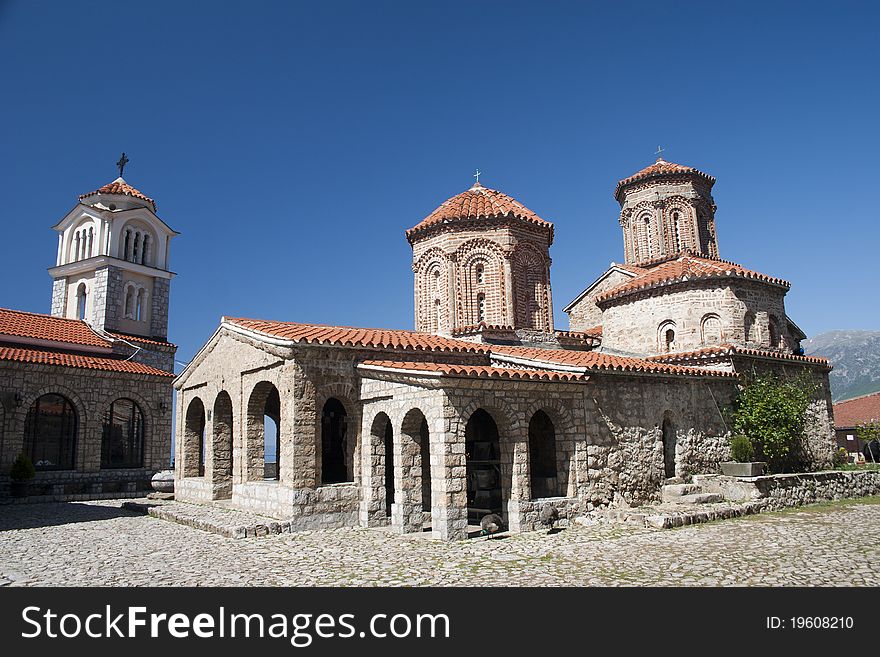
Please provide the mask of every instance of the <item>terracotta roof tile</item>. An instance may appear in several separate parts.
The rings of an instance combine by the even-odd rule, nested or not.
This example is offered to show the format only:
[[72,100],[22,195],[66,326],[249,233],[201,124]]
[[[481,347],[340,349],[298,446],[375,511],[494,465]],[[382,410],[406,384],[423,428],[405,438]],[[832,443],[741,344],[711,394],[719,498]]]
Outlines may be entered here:
[[223,321],[250,331],[296,343],[316,344],[352,347],[389,349],[410,351],[488,353],[488,347],[480,344],[438,336],[432,334],[401,330],[377,329],[333,326],[241,318],[224,317]]
[[705,347],[697,350],[673,353],[647,357],[646,360],[657,362],[668,362],[689,361],[722,357],[733,355],[743,355],[794,361],[822,365],[831,367],[829,361],[824,358],[812,356],[803,356],[795,354],[788,354],[776,351],[741,347],[730,344],[721,344],[721,345]]
[[623,188],[633,183],[655,177],[685,174],[694,174],[704,179],[711,187],[715,181],[714,177],[699,170],[693,167],[678,164],[665,161],[660,157],[655,163],[618,182],[614,193],[615,197],[619,199],[619,194]]
[[568,331],[558,330],[554,331],[561,336],[566,337],[578,337],[601,338],[602,334],[602,326],[600,325],[580,331]]
[[874,393],[839,402],[833,405],[834,420],[836,428],[848,428],[855,427],[870,421],[880,421],[880,392]]
[[78,345],[110,348],[112,343],[96,333],[84,321],[55,317],[48,315],[0,308],[0,335],[68,343]]
[[413,236],[428,228],[453,221],[508,217],[514,217],[550,230],[552,239],[553,224],[544,220],[516,200],[499,191],[485,187],[477,183],[468,190],[448,199],[414,227],[406,231],[407,238],[412,241]]
[[149,338],[121,333],[113,331],[105,331],[110,335],[121,340],[167,347],[176,347],[176,345],[167,341],[158,340]]
[[380,360],[367,360],[360,364],[369,367],[378,367],[417,372],[434,373],[446,376],[522,380],[535,380],[561,382],[578,381],[586,381],[589,377],[585,374],[536,369],[532,370],[475,365],[464,365],[430,362],[415,362]]
[[784,287],[790,287],[790,283],[786,280],[769,276],[743,267],[732,262],[685,252],[647,263],[640,263],[642,272],[632,279],[595,297],[597,302],[618,298],[641,290],[673,284],[689,280],[700,280],[714,278],[743,278],[761,281]]
[[730,373],[654,362],[643,359],[619,356],[593,351],[563,350],[523,347],[491,345],[492,357],[500,356],[502,361],[505,356],[553,365],[560,365],[598,371],[614,371],[653,374],[673,374],[697,376],[734,376]]
[[143,374],[173,378],[174,374],[157,369],[138,362],[117,359],[74,354],[49,350],[29,349],[10,347],[0,347],[0,361],[10,361],[97,370]]
[[145,201],[149,203],[155,212],[156,206],[155,201],[144,194],[127,183],[123,178],[120,177],[115,180],[105,185],[94,191],[84,194],[79,197],[82,200],[95,195],[102,194],[117,194],[131,196]]

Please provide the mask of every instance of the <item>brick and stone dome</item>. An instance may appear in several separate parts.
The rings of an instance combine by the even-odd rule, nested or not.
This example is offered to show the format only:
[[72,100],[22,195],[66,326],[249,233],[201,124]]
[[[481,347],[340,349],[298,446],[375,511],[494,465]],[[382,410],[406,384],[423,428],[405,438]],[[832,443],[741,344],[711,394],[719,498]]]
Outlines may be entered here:
[[711,189],[717,179],[693,167],[670,162],[659,157],[656,162],[649,166],[644,168],[632,175],[619,181],[614,192],[615,197],[620,203],[623,190],[632,185],[650,180],[688,176],[694,176],[700,179]]
[[454,222],[464,221],[502,219],[514,219],[523,221],[549,230],[551,243],[553,236],[553,224],[543,219],[531,210],[511,197],[497,190],[486,187],[478,182],[469,189],[446,200],[424,219],[405,233],[411,243],[421,235],[434,228]]

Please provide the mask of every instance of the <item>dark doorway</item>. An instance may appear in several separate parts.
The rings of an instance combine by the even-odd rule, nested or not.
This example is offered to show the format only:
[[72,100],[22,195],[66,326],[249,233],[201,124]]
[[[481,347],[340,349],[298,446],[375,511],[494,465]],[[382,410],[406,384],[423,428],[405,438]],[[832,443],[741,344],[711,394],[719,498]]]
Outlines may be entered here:
[[554,497],[558,495],[557,462],[555,430],[552,422],[545,412],[539,410],[533,416],[529,425],[530,473],[532,498]]
[[391,422],[387,421],[385,426],[384,437],[385,463],[385,474],[384,478],[385,484],[385,497],[386,515],[390,518],[392,511],[392,504],[394,503],[395,493],[393,446],[393,428]]
[[346,450],[347,413],[342,403],[337,398],[330,398],[323,407],[321,427],[322,453],[322,484],[330,484],[350,481],[345,458]]
[[484,515],[491,513],[502,515],[502,486],[499,436],[497,426],[491,415],[482,409],[477,409],[467,423],[465,435],[468,518],[470,523],[477,524]]
[[664,458],[664,468],[666,478],[671,478],[676,476],[676,445],[677,437],[675,427],[668,412],[664,417],[662,427],[662,435]]

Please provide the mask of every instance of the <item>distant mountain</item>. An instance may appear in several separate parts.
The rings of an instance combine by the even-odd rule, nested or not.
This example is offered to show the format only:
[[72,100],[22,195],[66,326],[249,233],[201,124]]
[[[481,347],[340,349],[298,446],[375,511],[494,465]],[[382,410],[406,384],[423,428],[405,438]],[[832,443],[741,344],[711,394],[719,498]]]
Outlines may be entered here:
[[848,330],[835,330],[820,334],[802,343],[806,354],[828,358],[833,366],[830,378],[833,400],[837,401],[875,392],[880,390],[880,331]]

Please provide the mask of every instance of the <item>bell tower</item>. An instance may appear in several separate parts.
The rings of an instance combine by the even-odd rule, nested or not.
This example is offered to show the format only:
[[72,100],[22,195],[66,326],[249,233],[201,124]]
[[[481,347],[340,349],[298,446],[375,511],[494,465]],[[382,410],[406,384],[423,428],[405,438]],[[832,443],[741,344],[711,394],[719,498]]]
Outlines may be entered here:
[[668,257],[686,251],[714,258],[719,257],[714,216],[716,208],[711,192],[715,178],[692,167],[671,163],[659,157],[655,163],[619,182],[615,190],[615,197],[621,207],[619,222],[623,232],[626,265]]
[[167,337],[170,282],[174,275],[169,269],[170,241],[177,233],[158,217],[154,201],[127,183],[120,175],[127,160],[123,154],[118,178],[94,191],[79,197],[79,203],[52,228],[58,232],[57,264],[48,270],[53,282],[51,312],[53,316],[84,320],[96,329],[165,341]]

